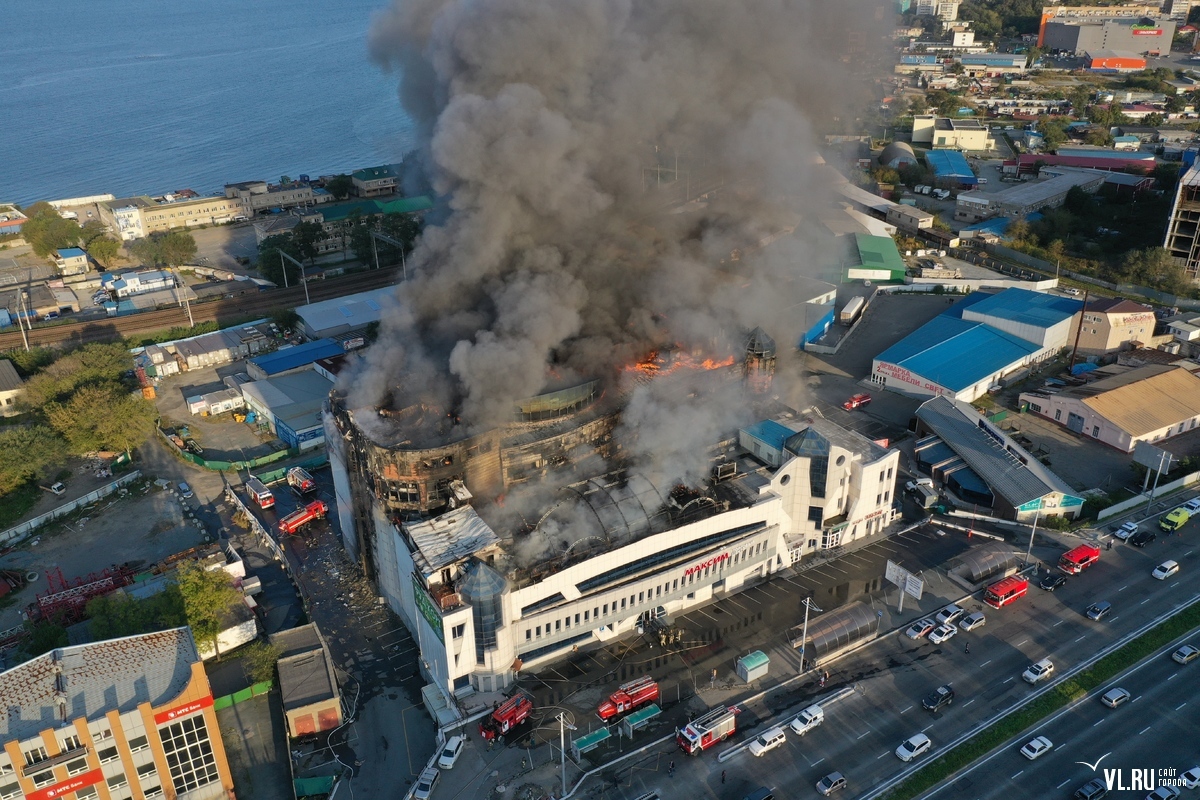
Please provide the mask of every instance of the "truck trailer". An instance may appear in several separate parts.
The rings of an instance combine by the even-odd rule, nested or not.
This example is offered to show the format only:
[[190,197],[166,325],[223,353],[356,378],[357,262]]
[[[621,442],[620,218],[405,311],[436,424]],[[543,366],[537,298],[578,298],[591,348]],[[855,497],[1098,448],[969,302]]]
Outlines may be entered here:
[[677,730],[677,744],[686,753],[695,755],[724,740],[736,732],[736,716],[739,710],[735,707],[722,707],[709,710],[705,715]]
[[839,315],[839,320],[840,324],[849,326],[853,324],[862,312],[865,306],[865,299],[859,295],[849,300],[843,308]]
[[605,701],[599,704],[597,712],[600,719],[607,721],[619,715],[627,713],[643,705],[656,701],[660,695],[659,685],[652,678],[646,676],[622,685]]

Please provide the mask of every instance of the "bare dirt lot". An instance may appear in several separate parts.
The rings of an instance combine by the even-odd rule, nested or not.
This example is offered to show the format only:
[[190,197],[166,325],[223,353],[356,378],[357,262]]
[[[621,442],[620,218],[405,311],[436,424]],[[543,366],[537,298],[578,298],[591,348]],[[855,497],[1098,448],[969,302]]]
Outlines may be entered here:
[[105,498],[75,516],[48,525],[28,540],[0,556],[0,568],[36,573],[37,578],[18,592],[0,600],[0,631],[22,623],[21,611],[49,588],[47,573],[60,570],[64,578],[71,580],[127,561],[142,562],[148,566],[172,554],[201,544],[203,533],[192,517],[194,500],[181,499],[174,488],[161,489],[148,480],[132,484],[129,493]]

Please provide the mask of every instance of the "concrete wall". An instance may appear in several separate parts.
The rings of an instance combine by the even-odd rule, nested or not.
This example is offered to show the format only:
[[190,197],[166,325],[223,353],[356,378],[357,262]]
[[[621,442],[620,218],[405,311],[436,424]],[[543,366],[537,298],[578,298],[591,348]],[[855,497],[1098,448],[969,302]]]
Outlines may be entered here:
[[114,481],[83,496],[60,506],[46,513],[8,529],[0,533],[0,544],[10,544],[21,540],[46,523],[63,516],[113,493],[119,488],[140,479],[142,475],[139,470],[133,470]]

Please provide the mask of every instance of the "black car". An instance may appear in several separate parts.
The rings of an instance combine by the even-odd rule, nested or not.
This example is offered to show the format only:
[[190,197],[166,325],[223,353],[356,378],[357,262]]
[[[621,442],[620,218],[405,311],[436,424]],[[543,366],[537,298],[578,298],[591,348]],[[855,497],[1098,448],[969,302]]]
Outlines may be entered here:
[[1104,780],[1097,778],[1090,781],[1075,791],[1074,796],[1077,800],[1099,800],[1108,794],[1108,789]]
[[943,706],[951,704],[955,695],[953,688],[949,685],[945,685],[938,688],[931,694],[922,700],[922,706],[926,709],[930,711],[936,712]]
[[1066,582],[1066,576],[1057,572],[1050,572],[1045,575],[1038,584],[1041,589],[1052,592]]
[[1131,537],[1127,540],[1130,545],[1141,548],[1157,539],[1157,532],[1151,529],[1147,529],[1139,532]]

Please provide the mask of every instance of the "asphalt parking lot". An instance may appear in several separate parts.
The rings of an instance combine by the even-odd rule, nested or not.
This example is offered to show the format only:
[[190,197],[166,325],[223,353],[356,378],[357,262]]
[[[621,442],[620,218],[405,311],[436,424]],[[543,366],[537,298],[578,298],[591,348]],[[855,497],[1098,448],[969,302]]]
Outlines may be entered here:
[[186,398],[228,388],[222,382],[222,377],[245,372],[246,365],[239,362],[220,366],[193,370],[166,378],[160,383],[155,401],[165,427],[182,424],[188,426],[192,435],[204,449],[203,457],[221,460],[241,460],[258,457],[285,448],[283,443],[270,434],[259,434],[250,426],[235,421],[231,413],[210,417],[193,415],[188,411]]

